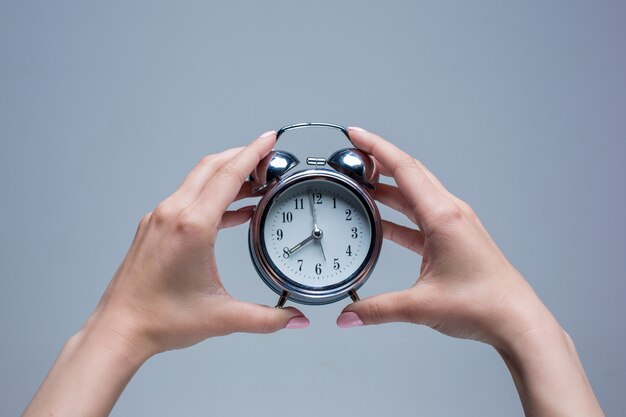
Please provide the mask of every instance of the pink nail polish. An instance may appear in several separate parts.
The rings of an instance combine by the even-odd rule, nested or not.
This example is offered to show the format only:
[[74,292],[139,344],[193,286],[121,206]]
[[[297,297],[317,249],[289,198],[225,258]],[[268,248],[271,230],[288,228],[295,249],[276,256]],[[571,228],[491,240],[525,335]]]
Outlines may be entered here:
[[273,130],[269,131],[268,131],[259,136],[261,138],[267,137],[275,134],[276,132]]
[[338,327],[343,328],[347,328],[361,326],[364,324],[357,314],[353,312],[344,312],[338,317],[337,322]]
[[301,329],[305,328],[309,326],[310,322],[306,317],[302,316],[297,316],[292,318],[291,318],[288,322],[285,328],[288,329]]
[[353,126],[349,127],[348,126],[348,130],[351,130],[361,132],[366,132],[366,130],[362,128]]

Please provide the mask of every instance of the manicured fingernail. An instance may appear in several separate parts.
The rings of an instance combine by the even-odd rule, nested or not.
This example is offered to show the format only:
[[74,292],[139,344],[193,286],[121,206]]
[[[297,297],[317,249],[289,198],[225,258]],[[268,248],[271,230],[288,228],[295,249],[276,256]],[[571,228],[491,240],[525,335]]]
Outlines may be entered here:
[[270,131],[266,132],[259,136],[261,138],[267,137],[275,134],[277,132],[273,130]]
[[292,318],[291,318],[288,322],[285,328],[288,329],[301,329],[305,328],[309,326],[310,322],[306,317],[302,316],[297,316]]
[[257,206],[252,205],[248,205],[240,208],[236,210],[240,212],[247,211],[254,211],[256,207]]
[[338,317],[337,322],[338,327],[343,328],[347,328],[361,326],[364,324],[357,314],[353,312],[344,312]]
[[361,132],[366,132],[366,130],[360,127],[350,126],[352,127],[348,127],[348,130],[351,130]]

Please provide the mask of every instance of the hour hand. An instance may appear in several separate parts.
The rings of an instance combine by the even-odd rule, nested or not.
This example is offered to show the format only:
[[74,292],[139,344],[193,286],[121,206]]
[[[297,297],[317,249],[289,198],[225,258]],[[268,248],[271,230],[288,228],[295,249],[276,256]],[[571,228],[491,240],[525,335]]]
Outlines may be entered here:
[[289,249],[289,253],[290,255],[292,254],[308,243],[315,238],[314,233],[311,233],[309,236],[300,242],[296,244],[296,245]]

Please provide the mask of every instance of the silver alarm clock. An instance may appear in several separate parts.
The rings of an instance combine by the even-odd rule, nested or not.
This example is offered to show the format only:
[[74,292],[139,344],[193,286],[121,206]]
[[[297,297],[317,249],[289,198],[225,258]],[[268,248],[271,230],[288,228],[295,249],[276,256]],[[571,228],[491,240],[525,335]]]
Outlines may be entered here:
[[[282,307],[288,299],[298,303],[315,305],[336,302],[348,296],[358,301],[357,291],[371,274],[379,256],[382,243],[382,226],[379,212],[374,201],[366,190],[374,188],[378,175],[375,164],[369,155],[357,148],[345,148],[337,151],[327,158],[307,157],[305,169],[295,170],[301,164],[294,155],[286,151],[274,150],[261,161],[251,176],[257,192],[264,192],[250,222],[249,235],[249,249],[255,268],[265,283],[280,296],[277,307]],[[312,127],[324,127],[338,130],[350,140],[347,128],[334,124],[308,122],[283,127],[277,132],[276,141],[289,130]]]

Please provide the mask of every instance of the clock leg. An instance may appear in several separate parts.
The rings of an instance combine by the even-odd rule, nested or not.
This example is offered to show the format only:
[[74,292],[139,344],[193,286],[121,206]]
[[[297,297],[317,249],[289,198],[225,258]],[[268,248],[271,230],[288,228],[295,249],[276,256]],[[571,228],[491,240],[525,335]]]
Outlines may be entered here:
[[283,308],[285,304],[288,299],[289,293],[288,291],[283,291],[281,294],[277,304],[276,304],[275,308]]
[[357,290],[351,289],[349,292],[350,297],[354,303],[355,302],[360,301],[360,299],[356,291]]

